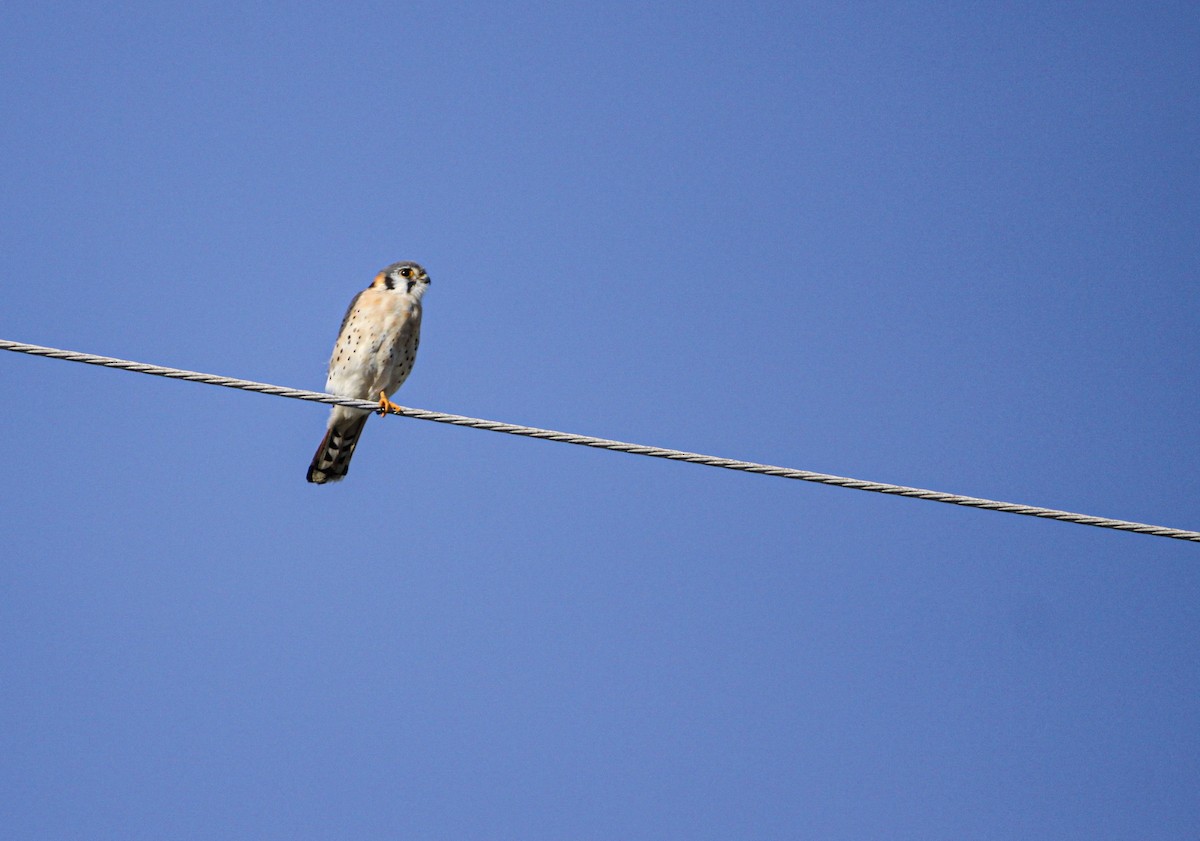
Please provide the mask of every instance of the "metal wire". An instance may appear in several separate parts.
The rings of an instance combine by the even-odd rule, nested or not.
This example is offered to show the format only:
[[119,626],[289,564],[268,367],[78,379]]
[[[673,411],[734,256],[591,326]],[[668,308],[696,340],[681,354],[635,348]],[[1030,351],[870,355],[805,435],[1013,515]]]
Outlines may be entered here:
[[[1059,510],[845,477],[618,441],[401,406],[394,414],[430,421],[690,463],[951,504],[1194,542],[1200,542],[1200,532],[1075,513]],[[380,408],[376,402],[345,398],[328,394],[90,354],[4,340],[0,340],[0,349],[58,359],[314,402],[372,410]]]

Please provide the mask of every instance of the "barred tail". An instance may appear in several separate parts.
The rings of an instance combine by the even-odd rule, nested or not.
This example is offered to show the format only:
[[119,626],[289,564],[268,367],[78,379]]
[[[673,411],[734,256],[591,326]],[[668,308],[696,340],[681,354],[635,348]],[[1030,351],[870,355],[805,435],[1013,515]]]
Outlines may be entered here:
[[369,414],[338,421],[331,424],[312,461],[307,474],[307,482],[319,484],[341,480],[348,472],[348,466]]

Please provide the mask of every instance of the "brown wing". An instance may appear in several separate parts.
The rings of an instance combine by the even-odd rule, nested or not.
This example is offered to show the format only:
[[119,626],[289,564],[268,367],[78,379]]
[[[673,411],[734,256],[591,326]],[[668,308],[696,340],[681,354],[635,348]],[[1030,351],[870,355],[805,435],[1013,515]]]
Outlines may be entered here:
[[355,295],[348,307],[339,328],[338,335],[339,340],[343,333],[350,318],[352,312],[362,296],[368,290],[364,289]]
[[[334,347],[336,352],[337,344],[340,342],[352,314],[361,297],[367,290],[362,290],[354,296],[347,309],[340,326],[338,332]],[[328,368],[331,370],[333,362],[333,355],[332,353]]]

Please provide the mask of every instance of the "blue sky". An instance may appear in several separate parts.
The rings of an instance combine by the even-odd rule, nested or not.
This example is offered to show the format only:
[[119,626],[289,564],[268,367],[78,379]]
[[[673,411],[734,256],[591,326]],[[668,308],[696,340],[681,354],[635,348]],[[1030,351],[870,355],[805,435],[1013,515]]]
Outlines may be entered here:
[[[417,370],[396,399],[407,405],[1186,528],[1200,528],[1196,392],[1200,179],[1200,18],[1193,4],[370,4],[8,4],[0,11],[1,337],[319,390],[344,306],[388,262],[417,259],[432,276]],[[303,476],[325,425],[325,407],[2,353],[7,480],[0,494],[0,819],[9,838],[1137,838],[1192,838],[1200,821],[1200,554],[1189,544],[644,459],[394,418],[371,420],[345,483],[315,488]]]

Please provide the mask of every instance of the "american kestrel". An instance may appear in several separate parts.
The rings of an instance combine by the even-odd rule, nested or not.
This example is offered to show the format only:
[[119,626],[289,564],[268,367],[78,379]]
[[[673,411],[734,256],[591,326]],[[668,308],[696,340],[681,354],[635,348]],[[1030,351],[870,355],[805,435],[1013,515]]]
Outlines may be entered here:
[[[381,411],[394,406],[388,399],[404,382],[412,370],[418,347],[422,313],[421,299],[431,282],[427,274],[416,262],[402,261],[383,268],[368,287],[353,299],[343,320],[329,363],[326,392],[344,397],[379,401]],[[307,481],[318,484],[341,480],[347,473],[350,460],[370,412],[335,405],[330,415],[327,432],[308,470]]]

